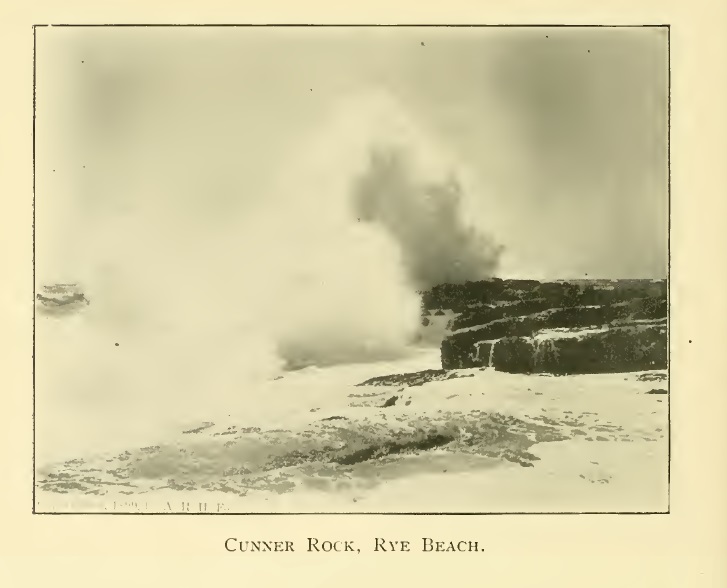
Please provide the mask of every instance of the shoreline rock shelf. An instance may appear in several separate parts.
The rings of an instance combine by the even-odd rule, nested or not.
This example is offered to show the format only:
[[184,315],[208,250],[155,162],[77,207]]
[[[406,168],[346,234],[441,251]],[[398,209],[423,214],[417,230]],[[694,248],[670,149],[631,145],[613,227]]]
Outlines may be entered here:
[[[608,373],[663,369],[667,367],[667,311],[666,286],[663,282],[628,280],[624,286],[621,282],[596,281],[592,284],[580,282],[570,296],[557,300],[566,306],[545,308],[549,303],[546,298],[529,296],[533,293],[542,293],[547,285],[530,284],[530,291],[521,290],[521,301],[498,301],[491,296],[485,296],[488,305],[464,311],[453,323],[471,325],[457,330],[443,339],[441,347],[442,368],[446,370],[485,367],[512,373],[550,373],[557,374]],[[516,290],[505,282],[494,282],[498,292]],[[486,292],[486,288],[479,283],[475,289],[471,284],[468,291]],[[564,283],[559,291],[567,294],[570,285]],[[600,298],[601,304],[577,304],[582,301],[594,303]],[[472,325],[478,316],[484,322]],[[609,294],[595,294],[600,288]],[[606,291],[604,284],[615,284]]]

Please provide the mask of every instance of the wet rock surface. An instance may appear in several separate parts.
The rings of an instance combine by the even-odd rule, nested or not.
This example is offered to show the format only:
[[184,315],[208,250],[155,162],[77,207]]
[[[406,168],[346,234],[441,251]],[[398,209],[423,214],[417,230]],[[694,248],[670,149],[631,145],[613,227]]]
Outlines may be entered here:
[[570,374],[636,371],[666,368],[667,358],[667,305],[665,281],[636,280],[541,283],[534,281],[505,281],[493,280],[456,287],[450,285],[423,298],[431,303],[447,304],[460,312],[449,322],[453,331],[444,338],[441,345],[442,368],[446,370],[479,367],[490,367],[507,372]]

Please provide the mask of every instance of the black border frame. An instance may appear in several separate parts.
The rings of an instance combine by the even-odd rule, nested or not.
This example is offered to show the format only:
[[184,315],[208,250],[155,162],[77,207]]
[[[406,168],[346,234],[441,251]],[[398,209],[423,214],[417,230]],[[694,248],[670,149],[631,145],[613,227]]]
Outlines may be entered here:
[[[671,180],[671,83],[671,24],[638,24],[606,25],[584,24],[409,24],[326,24],[294,23],[204,24],[178,23],[162,24],[158,23],[82,24],[33,24],[33,80],[32,97],[33,101],[32,144],[33,170],[32,186],[33,316],[32,353],[32,432],[33,438],[32,471],[32,515],[97,515],[156,516],[267,516],[324,515],[447,516],[576,515],[671,515],[671,476],[672,448],[671,395],[671,318],[672,313],[671,280],[671,207],[672,203]],[[182,28],[191,27],[236,28],[271,27],[301,28],[314,27],[330,28],[353,27],[365,28],[378,27],[425,28],[667,28],[667,229],[667,378],[668,452],[667,475],[667,511],[590,511],[506,512],[93,512],[45,512],[36,510],[36,454],[35,450],[36,432],[36,358],[35,354],[36,334],[36,214],[36,120],[37,40],[36,29],[47,27],[88,28],[115,27],[138,28]]]

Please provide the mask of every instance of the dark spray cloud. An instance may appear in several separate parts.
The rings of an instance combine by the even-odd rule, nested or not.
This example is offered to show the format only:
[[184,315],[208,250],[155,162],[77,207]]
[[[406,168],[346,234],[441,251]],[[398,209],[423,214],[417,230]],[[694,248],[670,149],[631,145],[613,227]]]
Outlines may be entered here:
[[376,147],[371,150],[368,169],[356,182],[354,194],[356,211],[362,221],[378,223],[385,228],[401,248],[403,260],[410,281],[417,289],[426,289],[441,283],[460,283],[488,278],[496,271],[501,249],[489,235],[485,235],[463,222],[461,213],[462,187],[454,172],[436,181],[420,181],[406,149],[394,147]]

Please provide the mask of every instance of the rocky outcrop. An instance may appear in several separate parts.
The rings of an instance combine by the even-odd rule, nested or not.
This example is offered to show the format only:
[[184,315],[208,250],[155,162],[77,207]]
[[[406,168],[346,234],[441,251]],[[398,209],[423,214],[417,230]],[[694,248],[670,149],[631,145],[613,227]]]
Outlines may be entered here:
[[546,299],[529,300],[509,302],[504,302],[497,305],[484,305],[468,308],[459,313],[450,323],[450,327],[453,332],[463,329],[486,324],[508,317],[515,315],[527,315],[553,308],[552,304]]
[[667,368],[667,333],[665,324],[635,324],[625,326],[578,330],[569,332],[545,331],[533,337],[510,337],[502,339],[492,346],[491,366],[500,371],[519,373],[544,373],[563,374],[610,373],[662,369]]
[[629,301],[639,298],[667,299],[667,280],[580,280],[545,282],[533,280],[512,280],[492,279],[461,284],[441,284],[422,293],[422,305],[424,310],[449,309],[457,313],[466,313],[471,309],[485,305],[497,305],[505,302],[544,301],[546,308],[592,305],[603,305]]
[[[453,327],[466,327],[457,329],[443,340],[441,347],[442,366],[445,370],[488,366],[503,371],[523,373],[589,373],[646,370],[666,367],[667,327],[666,282],[628,280],[623,282],[563,283],[501,282],[499,295],[516,292],[522,295],[520,300],[491,300],[486,304],[465,309],[452,322]],[[563,306],[550,306],[555,299]],[[581,301],[602,303],[582,305]],[[488,291],[479,287],[479,293]],[[539,297],[526,298],[531,294]]]

